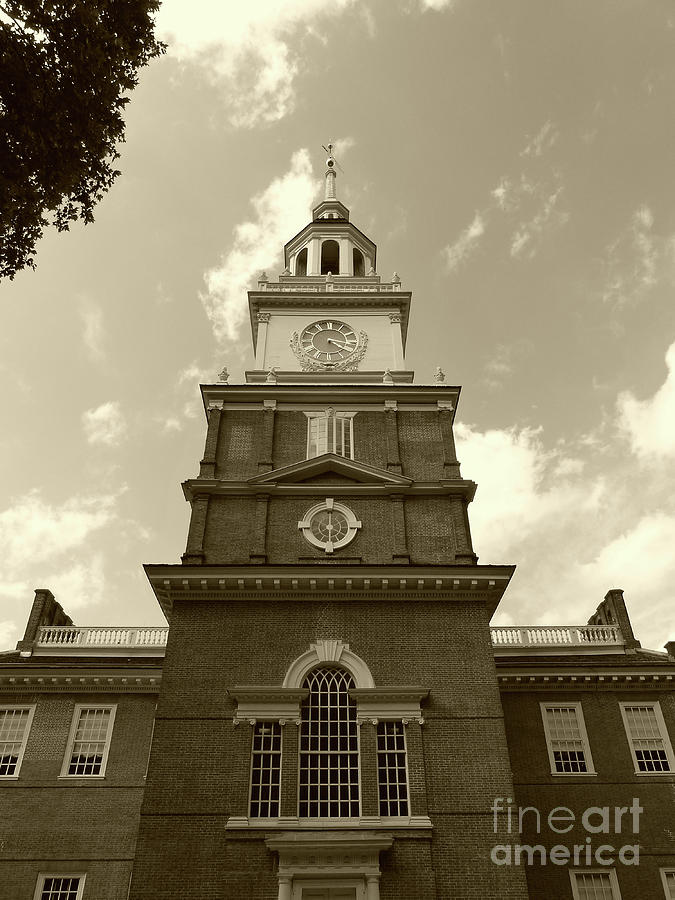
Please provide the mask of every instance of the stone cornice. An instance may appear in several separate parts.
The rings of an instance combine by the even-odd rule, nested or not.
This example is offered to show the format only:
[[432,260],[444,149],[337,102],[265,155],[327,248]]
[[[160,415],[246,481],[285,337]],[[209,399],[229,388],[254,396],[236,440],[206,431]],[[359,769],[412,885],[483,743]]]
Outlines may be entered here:
[[571,671],[563,666],[552,664],[549,670],[535,672],[526,670],[514,671],[507,674],[499,671],[497,678],[499,687],[502,692],[537,690],[555,691],[586,690],[647,690],[662,691],[675,689],[675,672],[644,670],[625,670],[615,667],[604,670],[583,669],[579,668]]
[[18,666],[14,668],[0,669],[0,694],[23,692],[37,693],[46,692],[68,693],[72,692],[101,693],[111,692],[118,693],[159,693],[162,674],[159,668],[151,672],[139,672],[131,667],[127,670],[117,671],[83,671],[79,669],[71,669],[65,664],[58,669]]
[[[211,404],[243,404],[250,406],[257,403],[262,411],[264,400],[275,400],[278,406],[289,403],[299,408],[319,406],[359,407],[362,403],[385,409],[385,401],[395,401],[403,408],[408,404],[426,404],[438,407],[439,401],[445,407],[450,400],[456,410],[461,391],[460,387],[442,383],[426,384],[393,384],[313,383],[277,384],[271,383],[249,384],[227,384],[220,382],[213,384],[204,384],[200,386],[205,412]],[[450,412],[454,419],[454,410]]]
[[433,496],[459,496],[471,502],[475,495],[477,483],[463,479],[441,480],[434,482],[397,482],[383,483],[379,481],[352,484],[343,482],[329,483],[271,483],[252,481],[228,481],[213,479],[196,478],[187,480],[182,484],[184,496],[189,502],[199,495],[218,496],[254,496],[262,494],[272,496],[325,496],[327,492],[344,496],[379,496],[402,495],[406,497]]
[[195,565],[145,565],[144,569],[159,603],[168,619],[175,594],[187,599],[241,600],[247,602],[253,598],[258,599],[326,602],[327,597],[346,602],[366,599],[390,602],[394,599],[413,600],[472,601],[485,603],[492,615],[516,568],[512,566],[438,566],[396,565],[386,566],[350,565],[322,561],[311,565],[243,565],[239,566]]

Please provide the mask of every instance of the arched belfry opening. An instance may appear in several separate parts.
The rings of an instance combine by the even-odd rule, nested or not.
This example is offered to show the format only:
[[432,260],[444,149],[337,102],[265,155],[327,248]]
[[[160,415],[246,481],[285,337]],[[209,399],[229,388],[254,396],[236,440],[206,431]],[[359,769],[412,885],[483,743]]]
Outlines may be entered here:
[[321,248],[321,267],[320,272],[323,276],[329,273],[335,274],[339,274],[340,270],[340,256],[339,245],[337,241],[331,239],[323,241]]
[[307,276],[307,265],[308,251],[305,246],[298,254],[296,258],[295,269],[295,276]]
[[365,274],[365,261],[362,252],[357,248],[353,248],[353,275],[357,277],[363,277]]

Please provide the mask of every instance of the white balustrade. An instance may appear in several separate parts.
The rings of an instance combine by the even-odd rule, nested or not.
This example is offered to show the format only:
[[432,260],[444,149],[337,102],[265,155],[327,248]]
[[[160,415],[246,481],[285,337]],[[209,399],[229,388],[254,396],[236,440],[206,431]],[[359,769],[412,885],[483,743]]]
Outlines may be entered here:
[[495,648],[536,647],[577,647],[581,648],[624,645],[623,638],[619,627],[611,625],[592,626],[588,625],[574,626],[499,626],[490,628],[492,643]]
[[169,627],[110,627],[42,626],[37,635],[36,646],[44,648],[91,648],[145,648],[150,649],[165,648]]

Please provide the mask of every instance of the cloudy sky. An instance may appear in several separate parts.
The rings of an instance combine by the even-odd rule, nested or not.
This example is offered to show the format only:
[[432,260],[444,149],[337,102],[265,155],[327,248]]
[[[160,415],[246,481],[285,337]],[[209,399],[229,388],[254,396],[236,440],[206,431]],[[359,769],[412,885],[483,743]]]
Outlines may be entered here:
[[658,648],[675,636],[675,185],[675,8],[670,0],[347,0],[165,0],[157,25],[170,51],[146,70],[127,110],[127,136],[119,165],[123,174],[99,208],[95,224],[42,240],[36,270],[2,286],[0,465],[0,647],[11,647],[24,627],[34,587],[50,587],[78,624],[140,624],[164,621],[140,567],[143,562],[179,562],[190,513],[179,484],[197,473],[205,433],[197,386],[227,365],[237,381],[251,360],[245,293],[260,270],[281,271],[281,245],[305,224],[320,187],[327,140],[336,141],[342,168],[337,189],[357,225],[377,242],[380,274],[388,278],[395,269],[414,294],[407,362],[424,384],[440,364],[450,383],[463,385],[457,428],[463,474],[480,485],[470,512],[480,562],[518,564],[496,622],[585,622],[610,587],[622,587],[642,645]]

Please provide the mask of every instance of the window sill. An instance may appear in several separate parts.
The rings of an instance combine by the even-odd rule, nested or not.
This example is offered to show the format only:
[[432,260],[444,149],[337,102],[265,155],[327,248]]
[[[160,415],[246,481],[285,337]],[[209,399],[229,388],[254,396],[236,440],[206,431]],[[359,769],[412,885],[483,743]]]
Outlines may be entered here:
[[635,770],[634,774],[640,776],[645,777],[664,777],[664,776],[673,778],[675,775],[675,771],[647,772],[640,770]]
[[310,818],[288,817],[268,818],[236,817],[232,816],[227,820],[226,829],[231,830],[261,829],[270,830],[313,830],[329,828],[333,830],[347,829],[352,830],[362,830],[387,828],[416,829],[429,829],[433,827],[430,819],[426,816],[409,816],[393,817],[365,816],[349,818]]
[[597,772],[578,772],[580,773],[572,772],[568,773],[554,772],[549,773],[554,777],[563,778],[580,778],[597,777]]
[[58,780],[83,781],[101,781],[105,780],[105,775],[66,775],[62,774],[58,776]]

